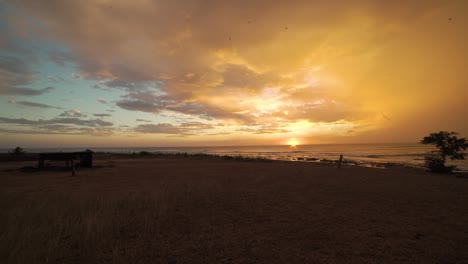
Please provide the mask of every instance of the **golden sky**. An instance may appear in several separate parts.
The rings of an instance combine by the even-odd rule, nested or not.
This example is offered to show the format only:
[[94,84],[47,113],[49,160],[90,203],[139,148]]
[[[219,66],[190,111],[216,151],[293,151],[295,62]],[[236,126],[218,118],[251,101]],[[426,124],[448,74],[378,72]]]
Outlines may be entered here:
[[441,130],[452,130],[467,136],[468,62],[467,22],[468,1],[378,1],[365,0],[347,1],[225,1],[179,0],[167,1],[145,0],[66,0],[30,1],[12,0],[5,3],[1,14],[3,35],[8,36],[0,44],[2,58],[0,71],[2,108],[0,127],[4,146],[23,143],[37,147],[53,134],[56,144],[103,146],[214,145],[285,144],[292,138],[296,138],[299,144],[400,142],[417,142],[428,133]]

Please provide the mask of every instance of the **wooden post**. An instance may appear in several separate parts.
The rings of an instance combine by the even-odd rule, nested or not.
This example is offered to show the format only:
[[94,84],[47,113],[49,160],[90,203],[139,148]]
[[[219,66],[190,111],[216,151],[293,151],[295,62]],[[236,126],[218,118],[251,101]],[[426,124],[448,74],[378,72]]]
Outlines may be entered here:
[[338,164],[338,168],[340,168],[342,163],[343,157],[343,155],[340,155],[339,161]]
[[75,176],[75,166],[74,161],[75,160],[71,159],[71,164],[72,176]]
[[42,169],[44,166],[44,157],[45,159],[44,155],[40,154],[39,157],[38,168]]

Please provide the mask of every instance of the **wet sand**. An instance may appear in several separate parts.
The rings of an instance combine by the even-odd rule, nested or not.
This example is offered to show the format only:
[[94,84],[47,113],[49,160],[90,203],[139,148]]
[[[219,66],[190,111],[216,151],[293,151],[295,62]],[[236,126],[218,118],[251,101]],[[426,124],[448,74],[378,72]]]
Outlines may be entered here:
[[0,168],[0,263],[265,263],[468,263],[468,178],[428,173],[421,170],[397,167],[385,169],[367,168],[345,165],[339,169],[334,164],[225,160],[214,157],[159,157],[146,159],[97,160],[93,169],[80,169],[74,178],[69,171],[59,169],[39,171],[18,168],[36,165],[36,162],[1,162]]

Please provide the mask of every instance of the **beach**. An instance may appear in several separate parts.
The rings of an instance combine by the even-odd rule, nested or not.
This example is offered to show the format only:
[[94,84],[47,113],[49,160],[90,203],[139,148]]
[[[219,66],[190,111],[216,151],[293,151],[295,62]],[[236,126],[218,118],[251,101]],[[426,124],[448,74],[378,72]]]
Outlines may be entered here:
[[[186,153],[190,155],[208,155],[238,157],[256,159],[263,159],[289,161],[314,162],[336,162],[342,154],[345,163],[363,166],[381,167],[398,166],[404,166],[422,168],[424,163],[424,157],[436,149],[432,146],[429,146],[418,143],[389,143],[387,144],[316,144],[295,146],[285,145],[234,146],[168,147],[124,147],[104,148],[94,147],[90,149],[100,156],[111,155],[124,156],[126,155],[130,157],[134,154],[147,153],[169,155],[182,154]],[[27,148],[25,153],[71,152],[83,151],[83,148]],[[447,164],[457,166],[457,172],[468,172],[468,160],[458,160],[454,161],[449,159]],[[11,149],[0,149],[0,161],[10,158],[7,154]]]
[[426,263],[468,263],[468,177],[429,173],[421,169],[399,167],[383,168],[370,168],[346,165],[337,168],[337,164],[256,160],[241,160],[204,156],[163,155],[133,159],[95,159],[94,168],[80,168],[74,177],[57,162],[57,167],[38,171],[31,167],[37,165],[36,161],[0,162],[0,263]]

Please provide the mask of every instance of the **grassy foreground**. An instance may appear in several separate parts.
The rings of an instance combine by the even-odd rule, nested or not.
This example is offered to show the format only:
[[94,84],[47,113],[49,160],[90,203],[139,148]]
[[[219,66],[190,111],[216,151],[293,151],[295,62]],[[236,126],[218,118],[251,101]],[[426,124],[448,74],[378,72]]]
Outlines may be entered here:
[[468,263],[468,179],[427,173],[419,170],[396,168],[386,170],[346,166],[340,169],[324,164],[224,160],[206,157],[162,157],[149,159],[115,160],[97,160],[95,169],[81,169],[74,178],[69,172],[60,170],[40,171],[17,170],[36,162],[0,162],[0,263]]

